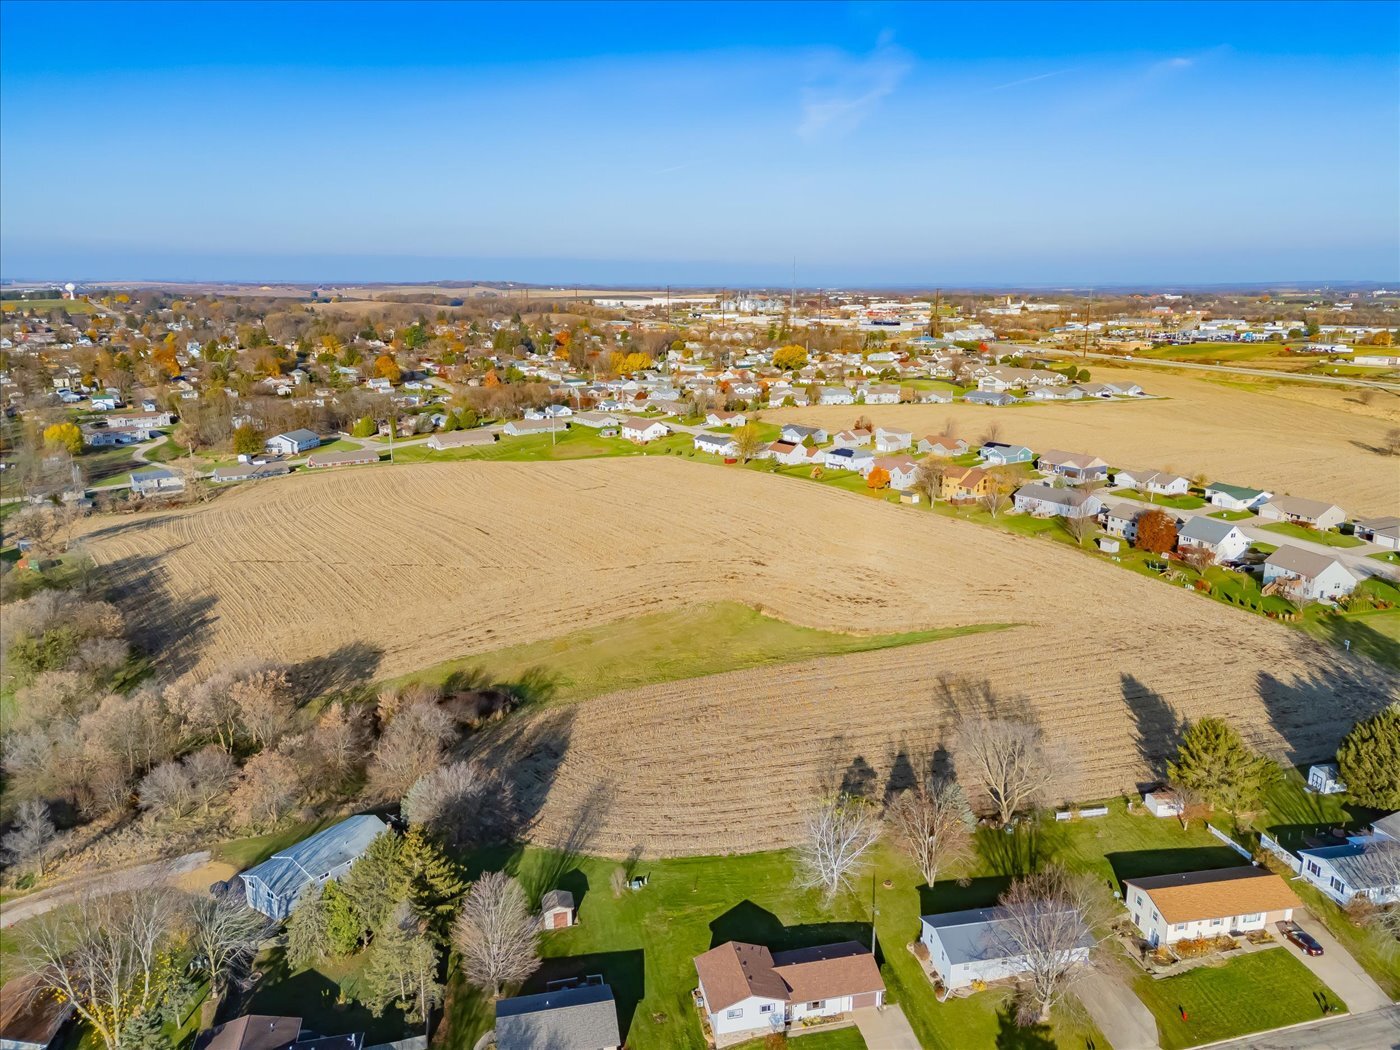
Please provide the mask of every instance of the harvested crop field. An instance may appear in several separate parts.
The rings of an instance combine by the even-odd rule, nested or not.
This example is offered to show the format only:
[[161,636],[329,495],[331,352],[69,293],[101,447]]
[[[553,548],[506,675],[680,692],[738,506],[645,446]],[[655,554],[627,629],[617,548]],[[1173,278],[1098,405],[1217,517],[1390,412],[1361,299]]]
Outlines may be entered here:
[[698,853],[776,846],[791,840],[795,808],[819,776],[846,770],[882,791],[902,741],[911,751],[933,747],[955,705],[987,702],[1028,711],[1076,755],[1063,793],[1078,799],[1116,792],[1148,777],[1147,755],[1161,751],[1172,717],[1225,713],[1257,744],[1299,761],[1326,755],[1355,715],[1381,705],[1387,672],[1288,630],[1055,545],[787,479],[657,456],[561,463],[457,463],[375,468],[262,482],[198,508],[90,523],[86,544],[164,672],[203,671],[253,655],[331,665],[342,673],[376,678],[666,608],[723,600],[744,602],[809,627],[876,633],[1007,621],[1023,625],[994,633],[651,686],[538,710],[510,721],[479,742],[518,773],[541,842],[577,845],[578,828],[589,829],[592,851]]
[[808,422],[830,428],[850,426],[858,415],[867,415],[874,423],[908,429],[917,435],[941,432],[950,418],[967,441],[977,440],[993,422],[1001,428],[999,440],[1025,444],[1037,450],[1083,451],[1104,457],[1114,466],[1173,470],[1189,477],[1202,472],[1211,479],[1336,502],[1353,515],[1393,515],[1400,486],[1400,459],[1380,454],[1388,431],[1400,425],[1400,395],[1379,391],[1367,392],[1368,404],[1362,404],[1356,391],[1288,382],[1270,383],[1231,377],[1202,379],[1153,369],[1114,368],[1092,360],[1089,364],[1094,381],[1132,381],[1166,400],[1041,404],[1000,408],[958,404],[846,406],[778,409],[762,415],[769,422]]

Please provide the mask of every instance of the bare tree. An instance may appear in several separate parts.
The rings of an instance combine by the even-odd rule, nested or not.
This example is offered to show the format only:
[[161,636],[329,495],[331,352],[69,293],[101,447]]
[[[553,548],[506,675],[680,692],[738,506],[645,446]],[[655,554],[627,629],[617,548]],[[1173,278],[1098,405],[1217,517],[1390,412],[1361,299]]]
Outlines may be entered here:
[[933,886],[940,869],[960,861],[968,855],[974,818],[963,788],[950,778],[928,776],[923,782],[898,794],[889,807],[887,819],[901,845],[917,866],[927,885]]
[[1386,454],[1392,456],[1400,456],[1400,428],[1391,428],[1386,434],[1384,439],[1383,448]]
[[507,984],[523,980],[537,967],[539,959],[537,943],[538,923],[530,911],[525,893],[515,880],[499,871],[483,874],[470,889],[453,930],[453,943],[460,955],[463,972],[469,982],[499,998]]
[[478,766],[474,763],[459,761],[441,767],[421,777],[410,789],[403,799],[401,811],[410,824],[420,825],[435,837],[450,845],[459,846],[467,844],[484,822],[480,815],[486,804],[486,780]]
[[926,497],[930,504],[935,503],[941,494],[943,481],[949,467],[936,457],[928,456],[918,462],[915,470],[914,489]]
[[190,945],[193,949],[195,965],[210,979],[213,1000],[216,1004],[222,1002],[230,981],[251,964],[261,943],[271,932],[271,925],[265,917],[248,907],[240,895],[226,893],[217,895],[208,894],[190,897],[188,905]]
[[821,799],[809,809],[803,820],[801,840],[797,848],[797,883],[804,888],[820,888],[828,905],[841,890],[849,888],[866,862],[868,853],[878,840],[881,830],[878,814],[873,806],[863,799],[842,793],[835,793]]
[[209,746],[186,757],[182,762],[188,778],[194,804],[206,812],[212,803],[230,790],[238,773],[237,767],[228,752],[215,746]]
[[442,764],[445,746],[456,731],[451,718],[435,701],[423,699],[412,702],[397,712],[380,737],[370,769],[370,792],[381,798],[402,798],[419,779]]
[[1077,545],[1082,546],[1086,539],[1093,537],[1098,532],[1098,522],[1094,515],[1085,513],[1077,515],[1066,515],[1061,520],[1066,531],[1075,541]]
[[994,472],[989,472],[983,494],[980,499],[981,506],[994,518],[1006,508],[1010,501],[1011,495],[1014,490],[1014,484],[1004,475]]
[[1002,428],[999,421],[994,420],[989,422],[984,431],[980,444],[986,444],[998,441],[1002,433]]
[[323,710],[311,732],[310,743],[328,773],[342,782],[363,763],[369,735],[363,708],[352,708],[343,703],[334,703]]
[[260,666],[247,669],[237,675],[229,685],[229,698],[237,712],[240,724],[248,739],[257,747],[269,747],[289,730],[296,705],[288,674],[285,669],[272,666]]
[[1051,866],[1014,881],[1000,899],[1003,921],[997,924],[996,936],[1006,957],[1023,959],[1023,995],[1016,1014],[1019,1024],[1029,1025],[1048,1020],[1052,1008],[1063,999],[1075,980],[1089,968],[1092,949],[1098,944],[1095,928],[1102,921],[1094,888],[1088,880],[1070,875],[1061,867]]
[[289,812],[300,796],[301,786],[294,763],[286,756],[276,751],[265,751],[252,756],[244,766],[230,801],[234,823],[241,828],[257,829],[274,825]]
[[962,718],[955,728],[956,753],[986,791],[996,809],[999,821],[1004,825],[1020,809],[1038,798],[1055,780],[1058,770],[1045,743],[1043,732],[1036,726],[1018,720],[972,715]]
[[20,803],[17,810],[14,828],[0,840],[0,849],[9,863],[19,866],[32,866],[37,876],[42,877],[46,861],[56,844],[57,832],[51,818],[48,805],[39,799],[29,799]]
[[169,890],[146,888],[124,892],[86,895],[64,909],[41,916],[24,930],[21,951],[25,967],[42,985],[72,1004],[78,1016],[87,1024],[108,1050],[118,1050],[129,1025],[159,1004],[164,950],[178,920],[179,909],[174,907]]
[[186,771],[180,762],[172,760],[156,766],[141,779],[137,787],[140,808],[146,811],[154,819],[178,819],[187,815],[195,808],[194,792]]

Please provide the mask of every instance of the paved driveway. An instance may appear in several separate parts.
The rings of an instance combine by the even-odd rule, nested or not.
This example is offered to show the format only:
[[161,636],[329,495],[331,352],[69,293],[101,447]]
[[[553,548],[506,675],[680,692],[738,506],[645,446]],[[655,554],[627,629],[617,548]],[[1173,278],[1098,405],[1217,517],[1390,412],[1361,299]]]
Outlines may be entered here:
[[1095,970],[1083,978],[1076,987],[1077,996],[1114,1050],[1157,1050],[1159,1045],[1155,1017],[1136,995],[1125,977],[1110,972],[1106,973]]
[[[1319,957],[1308,956],[1290,942],[1284,940],[1285,947],[1304,963],[1315,975],[1342,998],[1351,1013],[1356,1014],[1384,1008],[1393,1005],[1383,991],[1327,929],[1325,925],[1305,909],[1301,915],[1294,915],[1299,924],[1321,944],[1325,953]],[[1283,940],[1276,928],[1270,931],[1279,939]]]
[[[870,1050],[922,1050],[912,1028],[898,1005],[889,1005],[882,1008],[865,1008],[854,1010],[852,1015],[861,1034]],[[801,1042],[794,1040],[794,1045],[800,1049]]]

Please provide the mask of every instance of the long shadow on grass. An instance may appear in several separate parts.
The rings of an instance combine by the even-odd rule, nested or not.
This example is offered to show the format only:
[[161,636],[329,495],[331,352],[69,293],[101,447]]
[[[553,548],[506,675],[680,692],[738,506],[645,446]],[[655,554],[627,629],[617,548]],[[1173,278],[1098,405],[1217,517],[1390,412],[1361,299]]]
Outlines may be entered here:
[[776,916],[748,899],[733,907],[710,923],[712,948],[733,940],[761,945],[777,952],[855,940],[869,948],[871,942],[872,925],[867,922],[826,923],[785,926]]
[[1068,832],[1056,823],[1042,819],[1021,821],[1004,827],[980,827],[976,829],[974,840],[975,847],[987,865],[996,875],[1010,877],[1028,874],[1055,860],[1064,847]]
[[244,1012],[268,1015],[301,1017],[305,1028],[322,1035],[365,1033],[369,1044],[395,1040],[410,1034],[401,1012],[393,1006],[388,1007],[382,1016],[376,1018],[357,1001],[342,1005],[337,1004],[342,990],[352,999],[356,990],[351,979],[342,985],[316,968],[291,972],[285,957],[285,950],[280,946],[272,950],[262,968],[263,976],[251,995]]
[[1239,866],[1246,863],[1239,854],[1225,846],[1213,847],[1189,847],[1107,853],[1106,858],[1118,881],[1202,870]]
[[1053,1037],[1052,1030],[1048,1024],[1039,1023],[1023,1026],[1018,1023],[1015,1014],[1016,1008],[1014,1002],[1009,1002],[997,1012],[998,1028],[994,1045],[997,1050],[1057,1050],[1060,1046]]
[[953,879],[940,881],[931,886],[925,884],[918,887],[920,915],[925,915],[992,907],[996,905],[1001,895],[1009,886],[1012,880],[1011,876],[986,876],[967,880],[965,885]]
[[600,975],[612,990],[616,1004],[620,1032],[625,1043],[638,1005],[645,996],[645,957],[643,948],[544,959],[518,993],[524,995],[545,992],[551,982]]

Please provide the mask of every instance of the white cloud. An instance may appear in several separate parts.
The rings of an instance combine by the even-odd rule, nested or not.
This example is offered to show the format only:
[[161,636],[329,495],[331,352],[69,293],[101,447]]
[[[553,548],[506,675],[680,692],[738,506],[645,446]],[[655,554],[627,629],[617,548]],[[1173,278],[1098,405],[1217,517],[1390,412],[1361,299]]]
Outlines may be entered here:
[[875,50],[863,58],[843,53],[823,53],[817,57],[802,93],[802,115],[796,131],[800,137],[810,140],[825,136],[838,136],[855,130],[884,98],[892,94],[914,65],[909,54],[892,43],[887,34],[883,35]]

